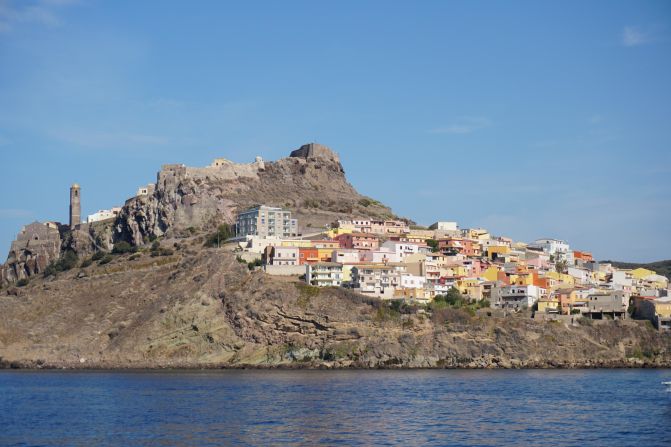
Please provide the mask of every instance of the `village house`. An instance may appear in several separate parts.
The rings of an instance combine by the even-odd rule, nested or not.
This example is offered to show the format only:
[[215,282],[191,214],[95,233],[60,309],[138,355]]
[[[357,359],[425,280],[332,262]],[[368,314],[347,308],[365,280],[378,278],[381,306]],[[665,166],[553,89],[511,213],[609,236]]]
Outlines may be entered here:
[[646,299],[642,297],[638,298],[636,316],[651,321],[658,330],[671,330],[671,297],[653,298]]
[[300,265],[299,260],[299,247],[268,246],[264,252],[262,259],[263,264],[277,266],[293,266]]
[[381,265],[365,264],[352,267],[352,277],[351,284],[354,291],[366,295],[378,297],[384,299],[393,299],[394,295],[394,290],[398,288],[400,284],[400,275],[406,269],[398,264],[390,265]]
[[482,256],[482,252],[480,244],[474,240],[462,238],[443,238],[438,240],[438,247],[441,252],[445,254],[459,253],[469,257],[478,257]]
[[319,287],[339,287],[342,283],[342,264],[331,262],[317,262],[319,263],[309,264],[306,265],[306,282],[311,285]]
[[340,243],[340,247],[344,248],[362,250],[376,250],[379,246],[379,238],[373,234],[361,233],[345,233],[336,236],[335,239]]
[[612,319],[623,319],[627,317],[628,297],[621,291],[613,291],[609,293],[594,293],[587,296],[587,311],[582,314],[592,319],[604,319],[608,317]]
[[514,285],[501,287],[497,294],[496,300],[491,302],[491,307],[506,309],[521,309],[530,308],[542,297],[546,295],[545,289],[532,285],[526,285],[522,286]]

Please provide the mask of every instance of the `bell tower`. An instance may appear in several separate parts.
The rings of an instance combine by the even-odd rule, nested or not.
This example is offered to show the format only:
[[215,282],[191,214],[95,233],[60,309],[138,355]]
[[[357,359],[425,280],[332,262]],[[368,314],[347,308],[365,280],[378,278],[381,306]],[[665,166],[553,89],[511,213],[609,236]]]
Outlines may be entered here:
[[80,186],[76,183],[70,187],[70,194],[69,223],[70,229],[74,229],[81,224],[81,207]]

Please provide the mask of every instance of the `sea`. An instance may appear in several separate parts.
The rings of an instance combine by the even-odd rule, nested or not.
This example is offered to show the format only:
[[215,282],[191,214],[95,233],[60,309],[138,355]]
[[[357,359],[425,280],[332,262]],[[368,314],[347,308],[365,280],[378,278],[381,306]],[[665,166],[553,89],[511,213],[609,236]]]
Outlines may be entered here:
[[159,371],[0,371],[0,446],[148,446],[293,445],[514,446],[671,446],[671,394],[661,382],[671,381],[671,369],[587,369],[581,370],[261,370]]

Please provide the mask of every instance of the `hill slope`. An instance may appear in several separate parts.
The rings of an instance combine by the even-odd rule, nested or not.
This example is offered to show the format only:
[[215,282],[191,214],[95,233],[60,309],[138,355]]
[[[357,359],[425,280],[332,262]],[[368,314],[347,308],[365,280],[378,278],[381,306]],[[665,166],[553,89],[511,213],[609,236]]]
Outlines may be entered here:
[[425,315],[411,310],[402,313],[339,288],[315,289],[293,280],[281,279],[249,270],[224,248],[200,250],[202,241],[197,238],[182,241],[174,255],[154,258],[145,253],[135,260],[126,255],[117,257],[111,263],[72,270],[50,279],[36,278],[25,288],[9,288],[0,295],[0,364],[17,366],[90,367],[237,367],[241,366],[414,367],[616,366],[650,364],[671,366],[671,334],[659,334],[644,322],[610,322],[570,325],[537,322],[523,315],[500,318],[483,313],[473,317],[461,310],[448,309]]

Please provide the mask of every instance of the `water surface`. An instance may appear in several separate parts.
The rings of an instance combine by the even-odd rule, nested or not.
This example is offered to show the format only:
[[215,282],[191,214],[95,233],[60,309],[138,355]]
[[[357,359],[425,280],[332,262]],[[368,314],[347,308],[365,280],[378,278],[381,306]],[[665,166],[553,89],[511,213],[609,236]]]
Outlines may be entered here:
[[57,446],[126,445],[166,446],[171,445],[506,445],[671,445],[671,393],[666,393],[660,382],[671,379],[671,370],[538,370],[496,371],[422,370],[418,371],[240,371],[112,372],[0,371],[0,445],[53,445]]

